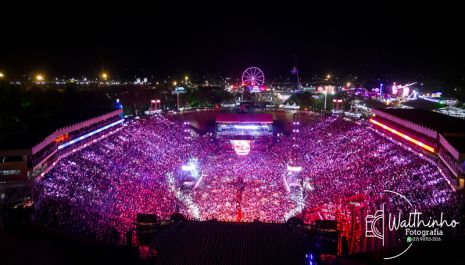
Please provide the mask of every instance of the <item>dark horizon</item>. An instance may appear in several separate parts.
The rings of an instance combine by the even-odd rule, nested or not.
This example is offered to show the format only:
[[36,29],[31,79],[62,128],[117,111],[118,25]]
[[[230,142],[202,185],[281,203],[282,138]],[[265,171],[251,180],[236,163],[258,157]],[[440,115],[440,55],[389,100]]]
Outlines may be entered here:
[[409,4],[336,4],[320,5],[288,4],[279,6],[262,3],[235,4],[228,6],[224,4],[204,4],[180,3],[174,6],[146,7],[141,5],[118,6],[114,9],[88,6],[67,8],[55,11],[46,6],[21,13],[9,12],[1,18],[3,42],[0,51],[0,69],[12,78],[41,71],[52,77],[64,75],[78,77],[82,75],[95,78],[103,69],[115,76],[128,79],[134,76],[198,75],[215,74],[236,77],[248,66],[260,66],[269,78],[289,75],[296,54],[302,78],[309,79],[315,74],[356,75],[363,79],[374,78],[407,79],[430,79],[451,82],[463,82],[465,78],[465,53],[461,45],[463,4],[457,3],[434,5],[424,3],[421,7]]

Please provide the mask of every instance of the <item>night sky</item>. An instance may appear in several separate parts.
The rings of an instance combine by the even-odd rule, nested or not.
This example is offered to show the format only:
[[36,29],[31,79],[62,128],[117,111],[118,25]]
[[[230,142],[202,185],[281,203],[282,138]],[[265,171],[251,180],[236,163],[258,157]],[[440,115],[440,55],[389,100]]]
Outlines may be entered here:
[[383,4],[355,4],[350,1],[320,5],[285,1],[275,5],[268,3],[236,2],[226,3],[219,1],[212,3],[174,3],[168,6],[148,6],[135,4],[95,6],[91,3],[55,7],[51,5],[29,6],[19,6],[1,10],[0,22],[1,28],[0,69],[13,77],[42,70],[49,76],[64,75],[77,77],[81,74],[95,77],[103,69],[124,78],[147,75],[162,76],[188,73],[192,75],[215,74],[238,76],[245,67],[254,65],[262,68],[269,78],[288,75],[296,54],[301,73],[304,79],[316,74],[333,73],[337,75],[355,74],[361,77],[382,77],[387,74],[393,78],[415,79],[420,74],[425,78],[447,80],[462,80],[465,75],[465,48],[463,37],[465,32],[464,5],[457,2],[446,3],[442,1],[435,5],[424,2],[417,5],[387,1]]

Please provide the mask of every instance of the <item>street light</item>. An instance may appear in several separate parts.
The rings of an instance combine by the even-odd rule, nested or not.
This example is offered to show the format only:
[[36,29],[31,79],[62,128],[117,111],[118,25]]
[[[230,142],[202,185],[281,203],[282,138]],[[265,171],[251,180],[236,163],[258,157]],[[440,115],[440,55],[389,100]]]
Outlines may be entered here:
[[329,74],[328,75],[327,73],[326,78],[328,81],[331,77],[331,75]]
[[106,81],[108,78],[108,74],[105,72],[104,71],[101,75],[101,78]]
[[3,79],[5,76],[3,72],[0,72],[0,79]]
[[324,109],[326,112],[327,102],[327,91],[325,86],[324,94],[325,98],[324,105]]
[[186,75],[184,78],[185,81],[187,82],[189,79],[190,78]]
[[44,81],[44,75],[40,74],[38,74],[35,76],[35,80],[38,82],[40,82]]
[[346,86],[349,87],[351,86],[351,83],[349,82],[347,82]]
[[173,86],[176,86],[177,84],[177,82],[175,81],[173,81]]

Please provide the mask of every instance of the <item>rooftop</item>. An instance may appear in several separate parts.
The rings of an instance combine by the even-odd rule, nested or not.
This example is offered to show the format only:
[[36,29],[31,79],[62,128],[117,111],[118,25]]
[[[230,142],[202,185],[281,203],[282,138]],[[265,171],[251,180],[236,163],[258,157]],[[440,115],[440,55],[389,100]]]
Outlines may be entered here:
[[440,103],[434,102],[427,100],[419,98],[412,100],[403,103],[401,104],[415,109],[421,109],[432,110],[441,108],[445,106],[445,105]]
[[95,109],[93,110],[85,110],[53,113],[53,114],[47,117],[38,117],[22,122],[26,125],[22,128],[13,128],[15,129],[3,128],[0,129],[0,150],[17,149],[27,149],[32,147],[40,142],[58,129],[89,119],[102,115],[111,111],[111,109]]
[[396,117],[431,129],[435,130],[440,133],[465,133],[465,120],[445,115],[427,110],[423,109],[378,109],[378,110]]
[[309,240],[302,230],[297,227],[285,224],[255,223],[232,223],[211,221],[213,222],[186,222],[177,224],[157,235],[154,240],[153,246],[158,254],[156,265],[165,264],[200,264],[204,265],[211,264],[219,265],[224,264],[305,264],[305,256],[309,247]]

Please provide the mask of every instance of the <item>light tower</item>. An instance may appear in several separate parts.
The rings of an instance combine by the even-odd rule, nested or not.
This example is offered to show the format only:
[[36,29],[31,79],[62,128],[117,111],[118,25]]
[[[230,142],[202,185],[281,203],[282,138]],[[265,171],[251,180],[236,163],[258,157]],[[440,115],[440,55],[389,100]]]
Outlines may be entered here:
[[299,73],[297,66],[297,59],[295,54],[294,56],[294,66],[292,70],[291,69],[291,74],[296,75],[297,83],[296,81],[297,85],[297,90],[300,91],[301,91],[301,86],[300,82]]
[[158,99],[152,99],[150,105],[150,111],[159,111],[157,110],[161,109],[161,101]]

